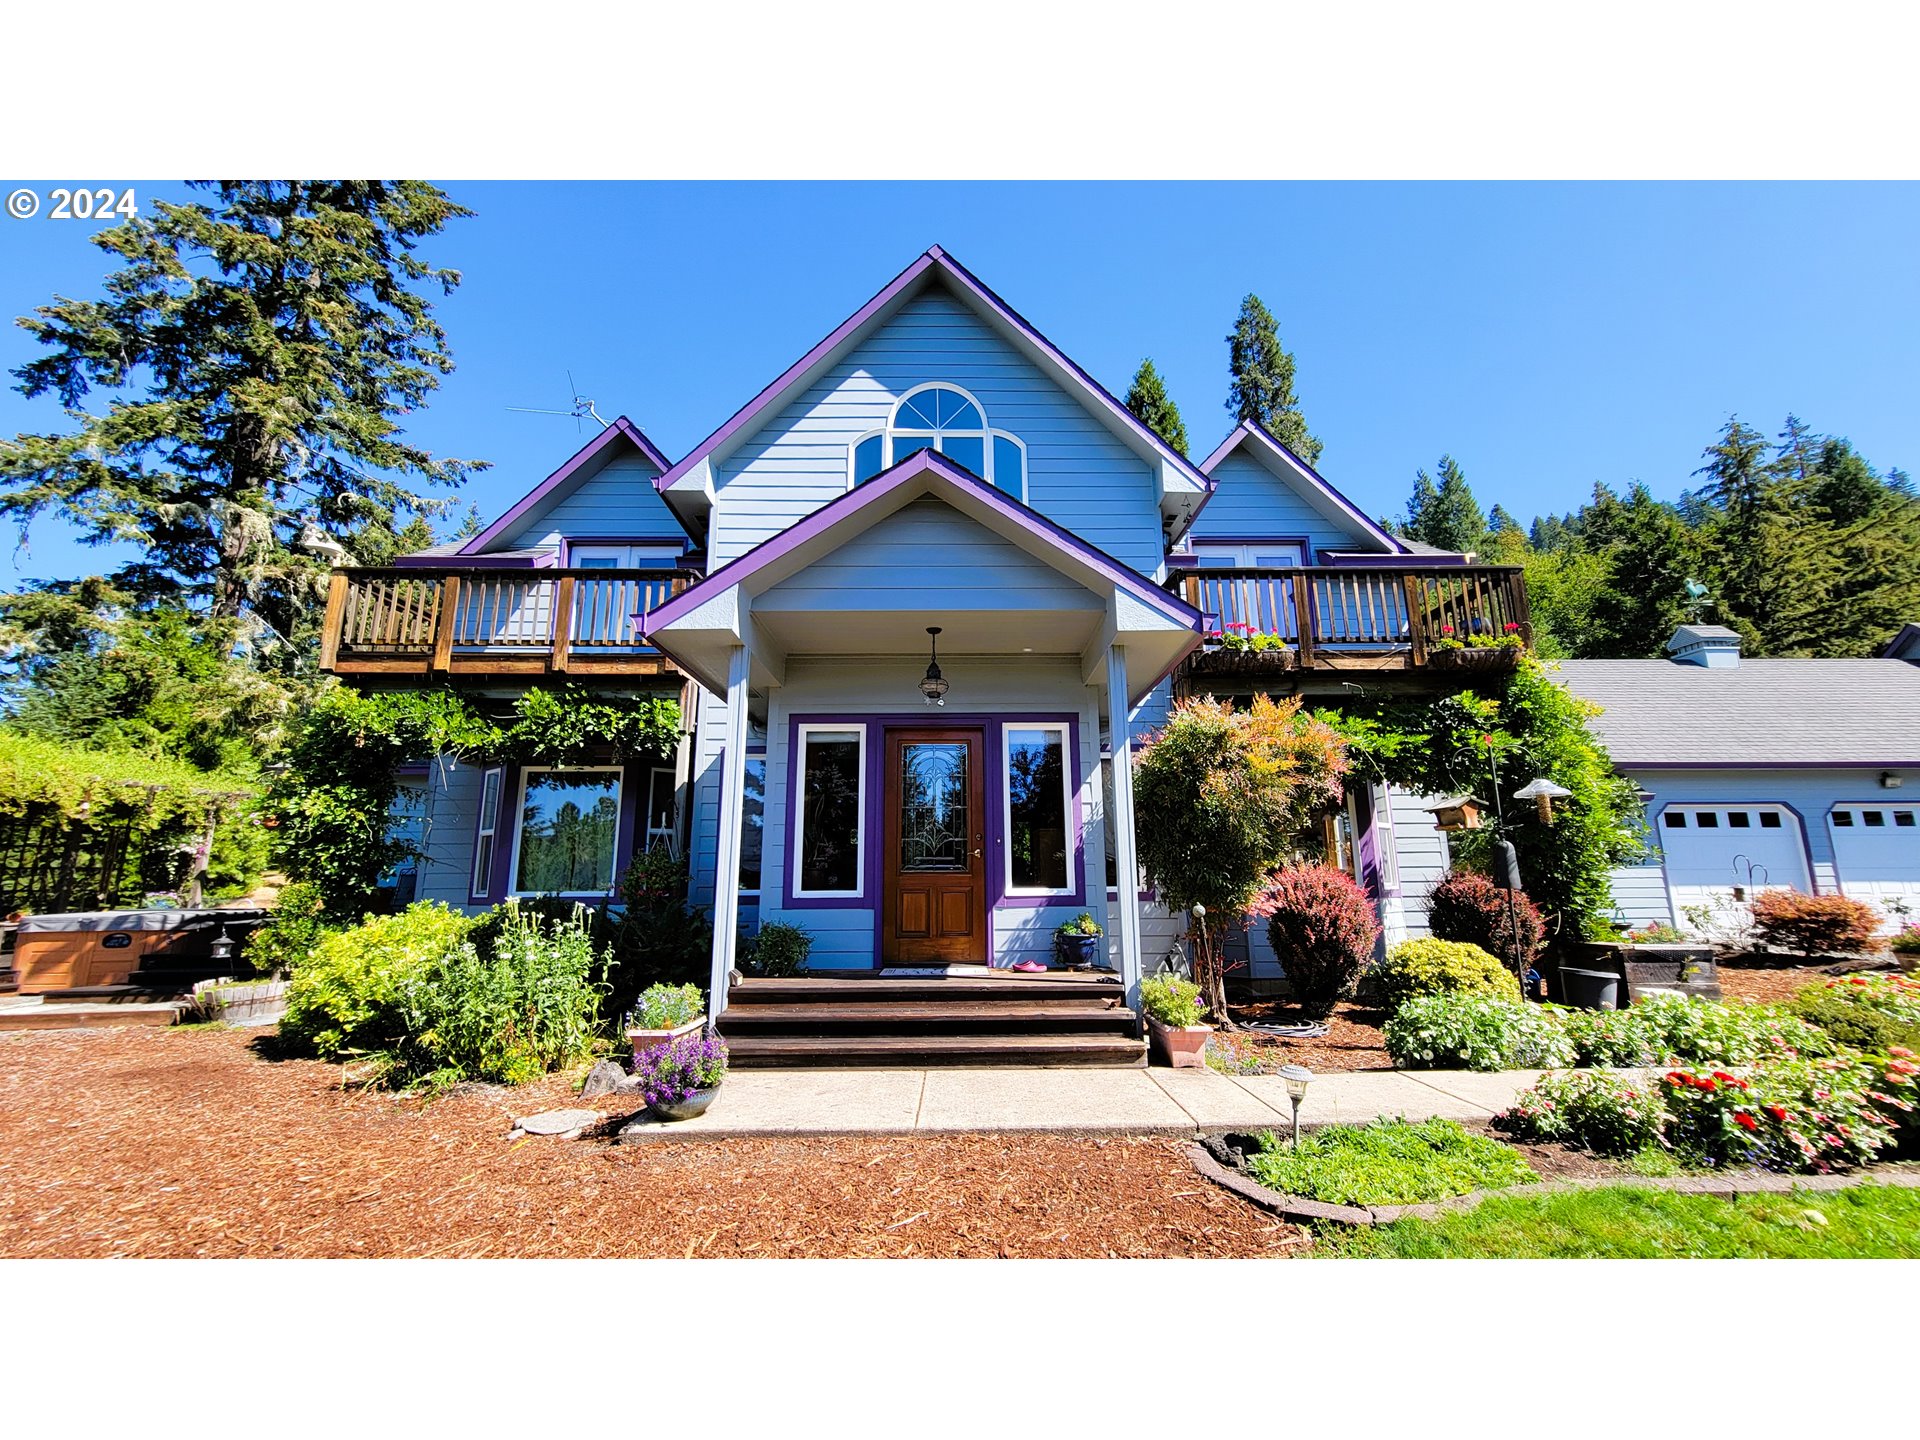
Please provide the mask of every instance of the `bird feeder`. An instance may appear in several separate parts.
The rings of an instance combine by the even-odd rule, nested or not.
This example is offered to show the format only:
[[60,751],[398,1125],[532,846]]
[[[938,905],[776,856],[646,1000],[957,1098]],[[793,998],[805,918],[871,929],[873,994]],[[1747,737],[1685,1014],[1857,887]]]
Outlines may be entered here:
[[1481,828],[1481,812],[1477,801],[1472,796],[1455,796],[1441,799],[1425,808],[1435,817],[1436,828],[1444,833]]
[[1544,823],[1552,824],[1552,801],[1570,798],[1572,791],[1545,778],[1536,778],[1515,793],[1513,797],[1517,800],[1533,800],[1536,806],[1538,817]]

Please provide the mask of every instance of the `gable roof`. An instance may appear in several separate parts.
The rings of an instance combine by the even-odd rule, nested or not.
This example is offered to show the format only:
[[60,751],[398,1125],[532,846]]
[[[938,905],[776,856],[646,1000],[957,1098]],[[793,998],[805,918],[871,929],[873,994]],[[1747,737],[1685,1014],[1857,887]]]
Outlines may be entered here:
[[456,553],[465,556],[480,554],[490,545],[500,540],[551,496],[583,472],[602,463],[623,445],[633,445],[657,471],[666,471],[669,461],[643,431],[622,415],[605,427],[560,467],[549,475],[504,514],[458,548]]
[[1294,452],[1254,421],[1242,421],[1199,467],[1208,476],[1210,485],[1218,488],[1211,475],[1218,465],[1243,445],[1250,445],[1267,467],[1297,488],[1303,499],[1344,522],[1352,524],[1363,535],[1379,543],[1390,554],[1405,555],[1417,553],[1407,543],[1383,529]]
[[1198,500],[1212,489],[1206,474],[1169,445],[1009,305],[938,245],[933,245],[677,463],[657,477],[655,485],[665,495],[685,494],[703,463],[718,460],[865,333],[923,287],[938,278],[1021,340],[1064,387],[1075,393],[1137,452],[1153,455]]
[[1593,723],[1617,765],[1623,768],[1774,768],[1920,766],[1920,666],[1884,659],[1742,659],[1737,666],[1719,668],[1665,660],[1570,660],[1559,662],[1559,679],[1571,692],[1604,707]]

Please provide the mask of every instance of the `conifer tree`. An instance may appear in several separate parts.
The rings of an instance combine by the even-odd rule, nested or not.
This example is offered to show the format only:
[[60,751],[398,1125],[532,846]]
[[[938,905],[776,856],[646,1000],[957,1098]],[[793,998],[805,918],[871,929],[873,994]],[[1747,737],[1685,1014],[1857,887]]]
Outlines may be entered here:
[[1477,552],[1485,549],[1489,533],[1488,524],[1459,464],[1449,455],[1441,457],[1437,482],[1423,469],[1418,471],[1414,489],[1407,508],[1407,517],[1399,532],[1404,536],[1450,551]]
[[1183,457],[1188,454],[1188,438],[1178,407],[1167,393],[1164,384],[1151,359],[1141,361],[1125,398],[1126,407],[1151,430]]
[[1254,293],[1244,296],[1234,329],[1228,336],[1230,384],[1226,406],[1238,421],[1250,421],[1259,425],[1308,464],[1316,465],[1322,450],[1322,442],[1309,433],[1294,390],[1295,358],[1280,345],[1275,317]]

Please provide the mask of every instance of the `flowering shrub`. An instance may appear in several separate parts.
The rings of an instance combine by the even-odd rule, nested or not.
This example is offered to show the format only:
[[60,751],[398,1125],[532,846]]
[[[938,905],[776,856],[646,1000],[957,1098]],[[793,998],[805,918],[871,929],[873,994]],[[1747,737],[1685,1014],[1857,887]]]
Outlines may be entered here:
[[1920,924],[1910,923],[1897,932],[1889,941],[1889,945],[1894,954],[1906,956],[1920,955]]
[[1920,1047],[1920,980],[1894,974],[1842,976],[1803,988],[1787,1008],[1796,1016],[1820,1027],[1840,1044],[1881,1053],[1894,1046]]
[[713,1088],[721,1083],[727,1069],[727,1046],[718,1036],[694,1033],[640,1052],[635,1059],[633,1074],[640,1094],[649,1106],[659,1106],[683,1102],[692,1098],[696,1091]]
[[650,1030],[668,1030],[688,1023],[704,1014],[702,991],[694,984],[673,985],[655,983],[641,993],[627,1020],[629,1027]]
[[1535,1005],[1482,995],[1453,993],[1419,996],[1406,1001],[1384,1025],[1383,1042],[1397,1065],[1412,1069],[1459,1068],[1487,1071],[1518,1068],[1560,1068],[1574,1064],[1574,1052],[1557,1012]]
[[[1520,960],[1531,961],[1544,943],[1545,923],[1538,909],[1525,895],[1498,889],[1488,876],[1466,871],[1454,871],[1443,877],[1428,894],[1428,924],[1436,938],[1475,945],[1500,958],[1510,968],[1518,970]],[[1515,940],[1516,921],[1518,930],[1518,949]]]
[[1622,937],[1623,942],[1629,944],[1681,944],[1687,942],[1685,934],[1672,925],[1662,922],[1650,922],[1640,930],[1629,930]]
[[1518,981],[1499,959],[1479,946],[1455,941],[1430,939],[1406,941],[1392,948],[1384,961],[1369,973],[1381,995],[1383,1004],[1391,1012],[1414,996],[1444,993],[1479,993],[1515,1001],[1522,999]]
[[1353,991],[1363,966],[1372,953],[1379,932],[1368,895],[1351,875],[1327,866],[1297,866],[1284,869],[1271,876],[1249,909],[1249,915],[1267,918],[1268,939],[1282,965],[1296,1002],[1309,1014],[1325,1014]]
[[1279,634],[1256,631],[1252,625],[1244,622],[1229,622],[1222,631],[1213,633],[1208,637],[1224,650],[1254,652],[1283,651],[1289,648],[1287,641]]
[[1579,1071],[1543,1077],[1539,1084],[1519,1095],[1511,1108],[1494,1118],[1494,1127],[1523,1139],[1561,1142],[1609,1155],[1630,1155],[1665,1143],[1664,1133],[1669,1117],[1658,1087],[1636,1078],[1595,1071]]
[[1865,1057],[1853,1055],[1777,1061],[1745,1072],[1673,1070],[1661,1079],[1665,1101],[1672,1118],[1668,1141],[1684,1156],[1699,1163],[1753,1165],[1769,1170],[1823,1172],[1870,1162],[1895,1142],[1899,1126],[1913,1111],[1915,1065],[1905,1057]]
[[1594,1066],[1646,1066],[1670,1064],[1746,1064],[1765,1059],[1830,1054],[1838,1047],[1826,1033],[1793,1015],[1766,1006],[1718,1003],[1677,995],[1650,995],[1622,1011],[1568,1011],[1565,1024],[1580,1064]]
[[1190,980],[1172,974],[1156,974],[1141,981],[1141,1004],[1150,1017],[1166,1027],[1181,1028],[1200,1025],[1202,1017],[1199,986]]
[[1836,953],[1874,953],[1884,948],[1885,942],[1878,934],[1880,913],[1868,903],[1838,894],[1813,896],[1786,889],[1768,889],[1755,896],[1749,905],[1757,934],[1768,945],[1797,951],[1806,957]]

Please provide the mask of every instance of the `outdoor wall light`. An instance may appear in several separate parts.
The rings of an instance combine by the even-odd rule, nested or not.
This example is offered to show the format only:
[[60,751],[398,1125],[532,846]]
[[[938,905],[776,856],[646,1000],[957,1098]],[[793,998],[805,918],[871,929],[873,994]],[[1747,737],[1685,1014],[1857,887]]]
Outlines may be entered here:
[[1552,801],[1569,798],[1573,794],[1570,790],[1544,778],[1536,778],[1514,793],[1515,800],[1531,800],[1535,802],[1540,820],[1545,823],[1552,823]]
[[1292,1146],[1297,1150],[1300,1134],[1300,1109],[1314,1075],[1304,1066],[1290,1064],[1280,1068],[1276,1073],[1283,1079],[1292,1108]]
[[937,637],[941,632],[942,626],[928,626],[927,631],[930,637],[931,654],[930,663],[919,685],[920,690],[929,706],[943,706],[949,687],[937,662]]
[[1895,772],[1887,771],[1880,774],[1879,783],[1882,788],[1890,790],[1900,788],[1903,783],[1903,777]]

